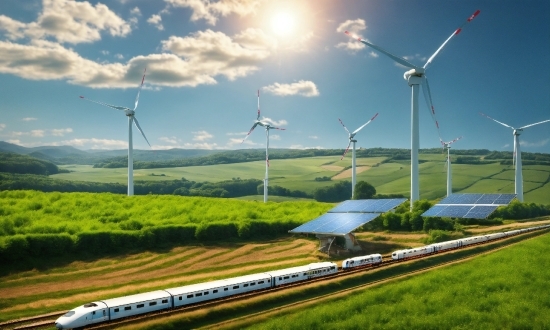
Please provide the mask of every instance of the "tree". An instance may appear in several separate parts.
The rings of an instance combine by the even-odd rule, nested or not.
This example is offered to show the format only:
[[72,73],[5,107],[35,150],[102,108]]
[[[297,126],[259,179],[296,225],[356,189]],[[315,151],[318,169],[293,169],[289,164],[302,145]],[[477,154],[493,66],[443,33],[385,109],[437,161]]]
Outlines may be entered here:
[[373,198],[374,195],[376,195],[376,189],[372,185],[367,182],[363,181],[358,181],[355,186],[353,199],[369,199]]

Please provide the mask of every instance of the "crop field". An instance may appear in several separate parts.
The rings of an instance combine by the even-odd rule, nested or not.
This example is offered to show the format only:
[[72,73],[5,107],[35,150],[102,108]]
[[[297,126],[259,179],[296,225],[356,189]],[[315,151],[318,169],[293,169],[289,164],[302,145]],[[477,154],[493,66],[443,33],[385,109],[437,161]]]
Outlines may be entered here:
[[[278,185],[291,190],[299,190],[311,193],[316,189],[331,185],[340,180],[351,180],[351,159],[348,154],[342,161],[339,157],[330,156],[289,159],[278,159],[270,160],[269,176],[271,185]],[[265,163],[261,161],[244,163],[204,166],[134,170],[135,180],[178,180],[183,177],[189,180],[200,182],[217,182],[234,178],[249,179],[263,179],[265,172]],[[461,164],[453,164],[453,193],[514,193],[514,170],[512,166],[492,163],[475,165]],[[380,194],[402,194],[408,197],[410,190],[410,162],[406,161],[383,163],[386,157],[372,157],[368,158],[357,158],[357,180],[370,182]],[[446,195],[446,183],[445,156],[440,154],[420,154],[422,162],[419,167],[420,173],[420,199],[437,199]],[[127,170],[123,168],[116,169],[94,168],[84,165],[65,165],[61,167],[74,172],[52,175],[53,178],[82,181],[127,183]],[[550,181],[550,166],[534,165],[525,165],[523,171],[525,202],[544,202],[541,187]],[[331,177],[332,181],[315,181],[319,177]]]

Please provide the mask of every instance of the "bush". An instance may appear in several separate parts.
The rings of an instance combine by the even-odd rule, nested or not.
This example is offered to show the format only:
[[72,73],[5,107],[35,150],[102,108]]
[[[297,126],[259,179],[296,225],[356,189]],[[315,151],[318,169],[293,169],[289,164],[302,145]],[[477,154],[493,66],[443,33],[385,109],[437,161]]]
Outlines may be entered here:
[[195,236],[198,240],[202,241],[223,240],[234,238],[238,237],[238,231],[237,226],[233,223],[210,222],[212,223],[203,223],[199,225],[196,229]]

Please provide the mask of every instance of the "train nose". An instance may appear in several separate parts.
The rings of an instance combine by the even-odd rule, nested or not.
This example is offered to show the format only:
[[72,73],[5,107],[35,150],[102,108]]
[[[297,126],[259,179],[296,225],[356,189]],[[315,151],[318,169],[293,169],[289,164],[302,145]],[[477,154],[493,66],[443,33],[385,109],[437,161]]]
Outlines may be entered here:
[[55,327],[58,329],[64,329],[64,325],[60,322],[58,320],[55,324]]

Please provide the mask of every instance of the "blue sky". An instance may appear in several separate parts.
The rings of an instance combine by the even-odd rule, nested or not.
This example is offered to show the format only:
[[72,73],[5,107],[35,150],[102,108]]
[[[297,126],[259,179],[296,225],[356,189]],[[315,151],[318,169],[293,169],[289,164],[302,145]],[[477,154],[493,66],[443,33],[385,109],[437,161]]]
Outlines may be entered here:
[[[0,10],[0,139],[24,146],[69,145],[82,149],[123,149],[127,147],[127,119],[122,112],[81,100],[78,96],[132,108],[144,68],[147,74],[136,115],[153,149],[186,148],[219,149],[264,148],[266,136],[260,126],[241,144],[256,117],[257,89],[261,90],[261,113],[265,120],[285,131],[271,131],[270,148],[346,148],[347,134],[340,124],[339,117],[351,132],[379,113],[377,118],[356,135],[357,147],[410,148],[410,107],[411,89],[403,78],[406,69],[384,55],[365,47],[345,35],[342,30],[349,29],[371,42],[420,66],[476,9],[482,12],[439,53],[427,71],[442,139],[449,140],[463,136],[453,147],[460,149],[482,148],[511,151],[513,146],[512,130],[480,116],[479,111],[512,126],[519,127],[550,118],[550,2],[546,0],[517,1],[363,0],[305,0],[295,1],[229,0],[112,0],[108,1],[28,0],[1,0]],[[550,153],[550,122],[526,129],[521,136],[522,151]],[[438,133],[420,93],[420,148],[440,147]],[[146,142],[134,128],[134,148],[148,149]]]

